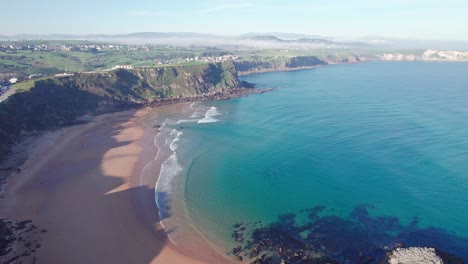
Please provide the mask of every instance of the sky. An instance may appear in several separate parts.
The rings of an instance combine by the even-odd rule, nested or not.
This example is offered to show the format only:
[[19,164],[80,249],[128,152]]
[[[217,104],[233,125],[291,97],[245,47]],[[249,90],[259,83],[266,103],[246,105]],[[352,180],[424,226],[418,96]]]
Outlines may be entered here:
[[457,40],[468,41],[468,0],[307,0],[232,0],[135,0],[131,1],[113,0],[23,0],[21,1],[3,1],[2,11],[2,24],[0,28],[0,35],[31,34],[121,34],[137,32],[187,32],[208,33],[225,36],[233,36],[251,32],[280,32],[297,33],[347,38],[371,36],[382,36],[386,37],[441,40]]

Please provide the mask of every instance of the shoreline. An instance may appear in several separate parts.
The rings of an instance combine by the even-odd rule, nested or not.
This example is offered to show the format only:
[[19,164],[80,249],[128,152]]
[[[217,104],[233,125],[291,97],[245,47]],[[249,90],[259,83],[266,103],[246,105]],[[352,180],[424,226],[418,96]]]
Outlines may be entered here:
[[212,262],[221,263],[228,262],[225,258],[207,249],[196,256],[187,256],[184,252],[168,241],[167,236],[161,226],[155,201],[154,187],[159,174],[152,170],[143,171],[148,163],[156,156],[157,149],[152,143],[157,128],[152,127],[151,118],[168,108],[178,108],[178,103],[166,106],[125,111],[97,116],[90,123],[68,127],[51,132],[47,132],[32,141],[27,160],[21,165],[21,169],[3,185],[2,213],[1,218],[17,219],[38,228],[36,229],[27,228],[13,231],[21,241],[15,241],[12,251],[0,260],[7,262],[17,256],[25,263],[84,263],[88,262],[111,263],[208,263]]
[[257,74],[273,72],[284,72],[295,71],[311,69],[319,68],[321,66],[330,65],[328,64],[321,64],[323,65],[306,66],[291,68],[283,67],[285,68],[268,68],[250,71],[240,72],[238,72],[238,76],[247,76],[253,74]]

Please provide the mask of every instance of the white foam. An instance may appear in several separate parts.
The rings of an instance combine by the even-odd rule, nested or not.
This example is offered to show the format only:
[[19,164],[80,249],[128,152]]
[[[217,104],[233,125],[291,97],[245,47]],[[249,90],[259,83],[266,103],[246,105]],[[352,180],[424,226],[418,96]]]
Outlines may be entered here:
[[222,121],[213,117],[218,116],[222,115],[221,114],[216,107],[215,108],[214,106],[207,110],[206,114],[205,112],[205,117],[197,122],[198,123],[212,123]]
[[164,127],[166,126],[173,125],[177,123],[176,121],[169,119],[167,119],[160,125]]
[[176,152],[174,152],[167,160],[162,163],[158,180],[155,187],[156,193],[156,203],[159,209],[159,213],[162,220],[170,216],[171,187],[171,183],[178,174],[182,172],[182,166],[179,164]]
[[[158,132],[153,139],[153,143],[155,147],[159,150],[164,145],[170,143],[168,142],[167,141],[167,136],[170,130],[168,127],[164,126],[162,126],[159,130]],[[159,151],[158,152],[159,154]]]
[[204,113],[210,108],[205,106],[204,106],[199,102],[195,102],[190,105],[190,106],[194,111],[190,118],[197,118],[197,122],[200,118],[204,117]]
[[184,133],[181,131],[179,131],[174,139],[170,145],[170,149],[173,151],[174,151],[180,146],[178,145],[180,144],[176,143],[180,141],[180,136]]
[[203,111],[196,111],[189,117],[192,118],[199,118],[204,116]]
[[177,135],[178,131],[177,129],[172,129],[170,135],[171,136],[173,136]]
[[[176,124],[187,123],[194,123],[198,121],[200,119],[182,119],[178,121],[177,120]],[[190,116],[193,117],[193,116],[194,115]]]

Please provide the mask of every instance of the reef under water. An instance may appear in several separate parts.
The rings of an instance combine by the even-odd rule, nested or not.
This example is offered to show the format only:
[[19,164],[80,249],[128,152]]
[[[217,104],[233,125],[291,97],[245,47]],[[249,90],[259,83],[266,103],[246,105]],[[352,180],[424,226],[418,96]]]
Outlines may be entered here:
[[265,225],[260,222],[235,224],[232,236],[239,245],[233,248],[231,253],[239,260],[251,259],[253,263],[374,263],[387,263],[388,259],[387,253],[398,247],[435,247],[438,255],[447,263],[464,263],[463,258],[468,258],[468,238],[459,236],[441,228],[420,226],[417,216],[408,224],[402,224],[397,217],[385,215],[381,216],[375,216],[370,213],[372,206],[366,205],[356,206],[348,216],[344,217],[328,214],[326,206],[318,206],[295,213],[281,214],[275,222]]

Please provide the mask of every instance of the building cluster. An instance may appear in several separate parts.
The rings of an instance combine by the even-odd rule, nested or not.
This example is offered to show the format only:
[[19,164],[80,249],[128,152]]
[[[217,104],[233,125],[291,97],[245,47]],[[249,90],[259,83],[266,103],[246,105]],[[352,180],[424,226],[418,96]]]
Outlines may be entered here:
[[111,69],[125,69],[129,70],[134,69],[134,66],[132,65],[116,65]]
[[107,44],[85,44],[63,45],[65,44],[60,45],[42,44],[23,44],[20,42],[16,42],[14,43],[6,43],[0,44],[0,51],[6,52],[7,51],[29,50],[34,51],[90,51],[97,50],[95,51],[106,50],[131,50],[128,46],[123,45]]
[[201,57],[199,56],[182,58],[170,59],[155,59],[154,62],[157,65],[168,65],[184,63],[200,62],[211,63],[215,63],[231,61],[235,61],[240,59],[240,57],[236,55],[228,54],[230,55],[217,56],[213,56]]
[[[225,55],[216,57],[210,57],[212,56],[197,58],[199,57],[195,57],[196,62],[197,61],[200,60],[205,62],[208,63],[214,63],[231,61],[235,61],[240,59],[240,57],[236,55],[230,54]],[[190,58],[190,61],[193,61],[192,58]]]
[[154,63],[158,65],[168,64],[172,64],[173,62],[173,60],[155,59],[157,60],[154,60]]

